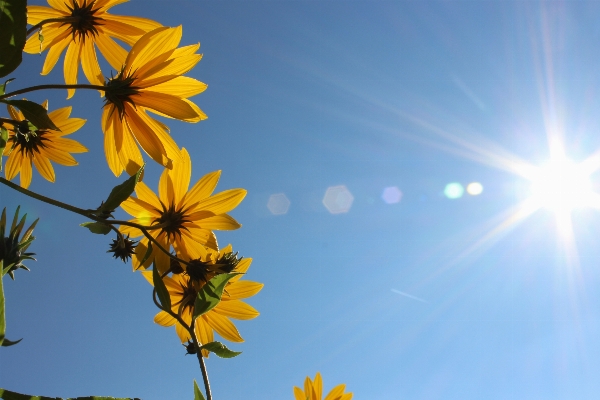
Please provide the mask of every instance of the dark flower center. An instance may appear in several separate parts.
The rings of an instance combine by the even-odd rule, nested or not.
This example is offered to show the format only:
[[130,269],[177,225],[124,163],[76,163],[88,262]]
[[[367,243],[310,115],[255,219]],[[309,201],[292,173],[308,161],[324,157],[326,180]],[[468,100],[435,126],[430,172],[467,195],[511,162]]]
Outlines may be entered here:
[[88,34],[92,37],[99,33],[96,26],[102,24],[103,19],[95,16],[95,14],[99,8],[93,9],[95,0],[84,0],[82,7],[76,0],[72,0],[72,6],[66,3],[65,4],[71,12],[71,16],[74,20],[63,24],[70,24],[71,32],[74,39],[77,35],[81,41],[84,41]]
[[21,123],[16,127],[15,132],[11,139],[13,150],[16,148],[25,156],[31,157],[34,153],[39,153],[39,149],[45,147],[45,142],[49,139],[45,136],[48,132],[44,130],[36,130],[34,131],[26,130],[27,121],[22,121],[26,124]]
[[185,210],[181,209],[177,210],[172,202],[168,207],[161,203],[163,208],[162,212],[160,217],[155,219],[154,222],[160,224],[164,224],[161,230],[166,233],[169,239],[175,235],[181,236],[181,230],[186,229],[183,225],[186,222],[190,222],[186,219]]
[[192,282],[196,283],[196,290],[201,287],[214,277],[221,274],[230,273],[235,269],[241,258],[237,258],[237,253],[230,253],[225,254],[217,260],[213,262],[204,262],[198,259],[193,260],[187,265],[185,270],[187,275],[189,276]]
[[125,77],[122,70],[117,76],[109,79],[105,83],[105,106],[109,104],[113,104],[119,112],[119,116],[123,119],[125,103],[131,103],[135,108],[135,104],[131,98],[135,94],[139,93],[139,89],[133,85],[135,79],[131,77]]

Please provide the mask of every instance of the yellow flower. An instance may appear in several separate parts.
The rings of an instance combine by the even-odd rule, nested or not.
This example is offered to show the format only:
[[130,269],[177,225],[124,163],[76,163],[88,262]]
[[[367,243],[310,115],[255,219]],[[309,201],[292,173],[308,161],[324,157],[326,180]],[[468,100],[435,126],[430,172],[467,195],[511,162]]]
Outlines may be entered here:
[[106,83],[106,101],[102,117],[102,126],[105,136],[105,152],[108,165],[117,177],[124,169],[131,175],[135,174],[143,163],[138,144],[153,160],[170,169],[171,163],[180,157],[179,148],[169,134],[169,129],[162,123],[148,115],[147,110],[159,115],[189,122],[196,122],[207,118],[203,111],[187,98],[203,92],[207,85],[195,79],[183,76],[199,62],[203,55],[195,54],[200,45],[196,44],[177,48],[181,39],[182,31],[181,27],[172,28],[161,27],[146,34],[136,42],[129,53],[119,74]]
[[[178,253],[190,259],[197,259],[207,254],[205,247],[217,249],[217,242],[212,230],[231,230],[239,228],[240,224],[226,213],[232,210],[242,201],[246,194],[245,189],[231,189],[213,195],[221,171],[215,171],[204,176],[188,191],[191,175],[191,160],[186,149],[182,147],[180,160],[174,162],[172,170],[164,169],[159,181],[158,196],[142,182],[138,183],[135,189],[136,197],[131,197],[121,204],[122,208],[135,218],[129,221],[146,226],[161,224],[161,228],[149,232],[165,249],[170,250],[171,244]],[[154,260],[160,272],[164,273],[169,267],[169,257],[154,245],[153,254],[144,265],[140,265],[148,247],[148,238],[144,237],[137,246],[133,259],[133,269],[146,268]],[[133,237],[138,237],[143,234],[139,229],[121,225],[120,231]]]
[[[64,76],[66,84],[76,84],[80,63],[89,82],[96,85],[104,85],[104,79],[97,58],[94,43],[112,67],[118,70],[122,66],[127,54],[126,50],[112,39],[116,38],[132,46],[144,33],[161,26],[159,23],[143,18],[108,14],[108,8],[128,0],[47,0],[51,8],[40,6],[28,6],[28,24],[35,25],[47,19],[68,19],[61,21],[44,24],[42,28],[43,38],[41,45],[38,36],[34,35],[27,40],[24,51],[33,54],[49,49],[42,71],[42,75],[48,74],[54,67],[63,51],[67,48],[64,64]],[[68,89],[68,98],[72,97],[76,90]]]
[[[322,384],[322,379],[320,374],[318,371],[313,382],[308,376],[304,383],[304,390],[294,386],[294,395],[296,400],[321,400],[323,391]],[[331,390],[324,400],[348,400],[352,399],[353,395],[352,393],[345,393],[345,384],[340,384]]]
[[[77,161],[69,154],[87,152],[87,148],[74,140],[63,137],[76,131],[83,126],[86,120],[78,118],[69,118],[72,107],[64,107],[48,113],[49,117],[61,131],[43,130],[29,131],[26,123],[18,126],[8,123],[4,125],[9,131],[9,139],[2,155],[8,156],[5,168],[6,179],[11,180],[20,172],[20,186],[24,188],[29,187],[32,177],[32,163],[45,179],[51,182],[55,182],[55,171],[50,161],[67,166],[73,166],[78,165]],[[22,113],[9,105],[8,110],[11,118],[16,121],[24,121],[25,119]],[[47,110],[47,101],[43,105]]]
[[[256,282],[241,280],[241,274],[234,277],[226,284],[221,301],[216,307],[196,319],[194,327],[197,338],[200,344],[205,344],[214,341],[214,331],[227,340],[234,342],[240,342],[244,341],[230,318],[241,320],[255,319],[259,314],[257,310],[241,300],[253,296],[259,292],[264,285]],[[193,278],[193,274],[188,273],[189,269],[179,274],[175,274],[171,277],[164,277],[164,282],[170,294],[173,312],[178,314],[181,306],[181,317],[186,324],[191,325],[194,303],[199,289],[203,285]],[[166,311],[160,311],[153,320],[158,324],[165,327],[176,326],[176,332],[183,344],[191,338],[189,332],[171,316]],[[209,268],[232,252],[230,245],[220,251],[208,250],[206,256],[201,260],[208,260],[205,264]],[[242,258],[231,272],[238,272],[244,274],[249,269],[252,258]],[[152,271],[146,271],[141,273],[152,284]],[[208,357],[208,352],[203,350],[204,357]]]

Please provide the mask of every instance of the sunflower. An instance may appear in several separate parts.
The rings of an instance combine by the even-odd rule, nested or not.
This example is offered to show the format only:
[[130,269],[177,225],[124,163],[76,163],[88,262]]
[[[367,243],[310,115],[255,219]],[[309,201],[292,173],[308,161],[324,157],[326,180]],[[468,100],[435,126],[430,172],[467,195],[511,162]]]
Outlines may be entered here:
[[[322,384],[322,379],[320,374],[318,371],[313,382],[310,377],[306,377],[304,384],[304,391],[298,387],[294,387],[294,395],[296,400],[321,400],[323,391]],[[348,400],[352,399],[353,395],[352,393],[345,393],[345,384],[340,384],[331,390],[324,400]]]
[[[149,232],[166,250],[170,250],[171,244],[179,254],[190,259],[197,259],[206,255],[206,248],[218,249],[217,242],[212,230],[233,230],[242,226],[226,213],[232,210],[242,201],[246,194],[245,189],[231,189],[212,195],[220,175],[220,171],[215,171],[204,176],[188,191],[191,175],[191,160],[186,148],[181,148],[182,158],[173,162],[173,168],[164,170],[159,181],[158,196],[142,182],[138,183],[135,189],[136,197],[130,197],[121,204],[122,208],[135,218],[129,221],[146,226],[160,224],[161,228]],[[142,267],[140,263],[148,248],[148,238],[144,237],[137,246],[133,258],[133,269],[146,268],[153,260],[163,274],[169,267],[169,257],[155,246],[152,255]],[[133,237],[142,236],[142,232],[137,228],[121,225],[120,231]]]
[[[104,79],[97,58],[94,43],[112,67],[118,70],[122,66],[127,54],[126,50],[112,39],[115,38],[132,45],[147,32],[160,27],[159,23],[144,18],[125,16],[112,15],[107,12],[111,7],[128,0],[47,0],[51,8],[40,6],[28,6],[28,24],[35,25],[47,19],[58,19],[58,21],[44,24],[42,30],[44,39],[42,43],[35,34],[27,40],[24,51],[33,54],[49,49],[42,71],[42,75],[48,74],[56,64],[63,51],[67,48],[64,63],[64,75],[66,84],[76,84],[79,67],[81,63],[85,75],[90,83],[97,85],[104,85]],[[73,97],[75,89],[68,89],[68,98]]]
[[[240,342],[244,341],[230,318],[244,320],[256,318],[259,314],[254,308],[241,300],[253,296],[259,292],[264,285],[256,282],[241,280],[242,275],[249,269],[252,259],[247,257],[237,261],[235,267],[228,272],[239,273],[226,284],[220,303],[213,309],[197,318],[194,325],[195,333],[200,344],[205,344],[214,341],[214,331],[227,340],[234,342]],[[173,312],[180,315],[186,324],[191,325],[194,304],[198,291],[203,285],[203,281],[196,279],[188,267],[185,272],[164,277],[164,282],[170,294]],[[230,245],[219,251],[208,249],[206,255],[199,260],[193,260],[202,264],[209,270],[216,265],[228,264],[223,259],[231,259],[232,250]],[[176,332],[183,344],[191,339],[189,332],[171,316],[166,311],[160,311],[153,320],[158,324],[165,327],[176,326]],[[145,271],[141,273],[152,284],[152,271]],[[203,355],[208,358],[208,352],[203,349]]]
[[[20,186],[24,188],[29,187],[32,177],[32,163],[45,179],[51,182],[55,182],[55,171],[50,161],[67,166],[73,166],[78,165],[77,161],[69,154],[87,152],[87,148],[76,141],[62,137],[77,131],[87,121],[79,118],[69,118],[72,107],[68,106],[49,112],[48,116],[61,131],[47,130],[38,130],[30,131],[27,122],[20,124],[3,123],[9,132],[8,142],[2,155],[8,156],[5,173],[6,179],[11,180],[20,172]],[[14,121],[25,121],[23,113],[8,104],[8,112]],[[47,109],[47,101],[42,104]]]
[[181,39],[182,31],[181,27],[172,28],[160,27],[146,34],[135,43],[128,55],[122,68],[116,77],[109,79],[106,83],[106,100],[102,117],[102,126],[105,136],[105,153],[108,164],[113,173],[118,176],[125,169],[129,175],[135,174],[143,162],[137,143],[153,160],[170,169],[173,161],[180,157],[179,149],[169,134],[169,129],[162,123],[148,115],[147,110],[159,115],[188,122],[197,122],[207,118],[203,111],[187,98],[203,92],[207,85],[193,78],[182,76],[196,65],[203,56],[195,53],[201,45],[197,44],[177,48]]

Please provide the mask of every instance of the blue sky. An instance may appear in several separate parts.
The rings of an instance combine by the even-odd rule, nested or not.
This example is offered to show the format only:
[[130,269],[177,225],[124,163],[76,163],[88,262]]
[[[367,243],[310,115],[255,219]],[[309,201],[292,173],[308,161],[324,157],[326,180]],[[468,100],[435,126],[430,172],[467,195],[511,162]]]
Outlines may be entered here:
[[[173,137],[192,157],[194,181],[212,170],[223,169],[218,189],[245,187],[249,195],[232,214],[244,227],[238,231],[217,233],[221,246],[231,242],[242,255],[255,259],[246,279],[266,283],[262,292],[248,301],[262,313],[257,319],[235,323],[246,342],[229,346],[244,353],[231,361],[211,357],[207,362],[215,399],[293,399],[292,387],[320,370],[326,390],[344,382],[357,399],[593,399],[599,391],[600,334],[599,201],[562,214],[537,206],[520,219],[533,184],[518,172],[523,165],[542,166],[551,156],[549,142],[556,143],[574,163],[590,159],[600,147],[600,99],[598,2],[216,1],[135,1],[112,8],[112,13],[144,16],[172,26],[183,24],[183,45],[201,41],[204,58],[189,75],[209,84],[208,90],[193,99],[210,117],[197,124],[169,122]],[[92,395],[129,396],[147,400],[192,398],[192,379],[202,379],[194,357],[186,357],[174,330],[155,326],[151,288],[141,276],[106,253],[110,238],[90,234],[78,225],[83,219],[0,187],[1,203],[11,211],[18,205],[40,221],[32,249],[39,259],[13,281],[5,281],[9,339],[24,338],[19,345],[2,349],[0,386],[25,393],[62,397]],[[50,99],[50,108],[74,105],[73,115],[89,120],[84,128],[72,136],[91,150],[78,156],[79,167],[57,167],[57,182],[51,185],[35,173],[30,189],[85,208],[95,208],[117,182],[104,161],[100,115],[102,101],[95,92],[78,91],[74,102],[65,101],[66,93],[57,91],[28,96],[33,100]],[[44,57],[26,55],[11,88],[62,81],[60,63],[46,80],[39,76]],[[353,198],[348,212],[331,214],[322,202],[328,188],[344,185]],[[484,192],[452,199],[444,195],[446,184],[480,182]],[[267,207],[270,196],[283,193],[291,203],[285,215],[273,215]],[[161,169],[150,163],[144,181],[155,190]],[[381,195],[390,186],[403,192],[399,202],[387,204]],[[591,190],[600,192],[599,175],[590,169]]]

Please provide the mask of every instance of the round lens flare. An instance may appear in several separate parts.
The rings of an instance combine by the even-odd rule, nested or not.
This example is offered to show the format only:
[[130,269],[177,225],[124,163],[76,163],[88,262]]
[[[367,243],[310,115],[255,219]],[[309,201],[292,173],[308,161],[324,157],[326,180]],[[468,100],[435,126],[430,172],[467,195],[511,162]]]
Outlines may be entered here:
[[540,207],[544,207],[552,210],[558,213],[564,213],[569,212],[574,208],[588,206],[592,204],[597,196],[593,191],[589,176],[582,168],[568,160],[555,160],[541,167],[531,179],[532,183],[531,189],[532,193],[532,200]]

